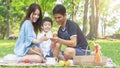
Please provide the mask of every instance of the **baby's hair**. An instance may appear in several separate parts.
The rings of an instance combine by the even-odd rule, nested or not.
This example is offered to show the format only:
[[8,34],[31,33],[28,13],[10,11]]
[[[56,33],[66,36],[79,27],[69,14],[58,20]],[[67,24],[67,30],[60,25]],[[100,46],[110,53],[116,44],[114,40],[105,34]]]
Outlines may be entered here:
[[53,24],[52,19],[49,17],[45,17],[42,21],[41,25],[43,26],[43,23],[47,21],[51,23],[52,26]]

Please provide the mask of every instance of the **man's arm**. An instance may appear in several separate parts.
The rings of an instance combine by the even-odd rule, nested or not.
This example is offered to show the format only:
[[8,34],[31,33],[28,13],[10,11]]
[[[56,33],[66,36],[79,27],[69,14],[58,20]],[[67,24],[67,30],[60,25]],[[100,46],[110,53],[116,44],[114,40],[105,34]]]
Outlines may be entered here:
[[77,36],[73,36],[73,38],[72,36],[70,40],[65,40],[58,37],[54,37],[50,39],[52,40],[65,45],[69,47],[75,47],[77,43]]

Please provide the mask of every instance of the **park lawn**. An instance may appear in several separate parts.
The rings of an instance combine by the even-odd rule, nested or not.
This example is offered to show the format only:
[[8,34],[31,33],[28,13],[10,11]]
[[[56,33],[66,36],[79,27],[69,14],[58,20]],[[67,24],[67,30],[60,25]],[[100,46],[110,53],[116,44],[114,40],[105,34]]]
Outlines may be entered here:
[[[89,41],[89,43],[91,51],[93,51],[93,49],[94,43],[98,43],[101,47],[102,56],[103,55],[109,58],[110,58],[116,63],[117,67],[120,67],[120,40],[95,40],[93,41]],[[13,53],[14,46],[16,41],[14,40],[0,40],[0,58],[1,58],[8,54],[13,54],[14,52]],[[66,49],[65,48],[64,44],[62,47],[62,50]]]
[[14,46],[16,41],[14,40],[0,40],[0,57],[2,57],[8,54],[12,54],[11,53],[13,54]]
[[[117,68],[120,67],[120,40],[111,40],[113,41],[109,40],[96,40],[98,41],[94,41],[99,44],[100,44],[101,48],[102,54],[103,55],[107,57],[112,59],[115,63],[117,66]],[[93,46],[90,47],[93,49]]]

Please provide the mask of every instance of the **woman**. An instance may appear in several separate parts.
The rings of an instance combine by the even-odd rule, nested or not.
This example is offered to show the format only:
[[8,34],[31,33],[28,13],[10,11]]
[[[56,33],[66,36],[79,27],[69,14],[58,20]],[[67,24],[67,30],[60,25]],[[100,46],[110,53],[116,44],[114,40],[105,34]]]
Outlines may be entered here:
[[25,18],[21,25],[20,32],[18,39],[16,43],[16,45],[14,49],[14,52],[17,56],[22,57],[23,57],[23,56],[27,58],[31,58],[32,56],[31,57],[26,54],[36,54],[40,56],[40,58],[38,60],[41,62],[45,60],[42,58],[42,54],[38,47],[39,43],[41,43],[41,41],[45,40],[48,38],[44,39],[46,38],[42,39],[37,39],[36,36],[39,30],[42,30],[38,27],[40,27],[40,25],[42,18],[42,13],[41,9],[39,5],[35,3],[34,3],[29,6],[29,7]]

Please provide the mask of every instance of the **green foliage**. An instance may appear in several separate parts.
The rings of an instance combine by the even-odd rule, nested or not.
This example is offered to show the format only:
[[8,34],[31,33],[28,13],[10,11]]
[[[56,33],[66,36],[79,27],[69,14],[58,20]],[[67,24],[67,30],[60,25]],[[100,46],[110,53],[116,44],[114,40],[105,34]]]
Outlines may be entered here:
[[3,39],[5,35],[6,23],[6,19],[7,15],[6,15],[8,12],[7,8],[5,7],[7,6],[1,5],[0,6],[0,39]]
[[120,3],[116,4],[114,8],[111,10],[115,11],[119,11],[120,7]]
[[63,4],[66,8],[67,12],[68,15],[66,16],[70,19],[72,19],[72,17],[73,11],[70,10],[73,10],[73,6],[79,7],[75,9],[78,11],[76,12],[77,16],[76,14],[77,17],[75,17],[79,20],[74,21],[79,25],[81,25],[83,23],[83,19],[84,5],[84,1],[82,0],[75,0],[74,4],[73,1],[74,0],[63,0]]
[[[19,31],[19,26],[25,16],[26,12],[27,8],[28,10],[29,5],[33,3],[37,3],[41,6],[43,15],[44,18],[45,11],[46,12],[50,15],[48,16],[52,18],[54,23],[53,27],[53,31],[56,33],[57,33],[58,27],[58,26],[54,19],[52,12],[53,9],[56,4],[56,1],[58,0],[26,0],[28,1],[24,0],[11,0],[10,7],[10,34],[14,34],[13,33],[18,35]],[[119,4],[115,5],[117,6],[111,10],[110,11],[110,6],[113,1],[114,3],[114,0],[108,0],[110,1],[104,0],[100,0],[100,9],[99,7],[100,17],[101,19],[100,20],[106,24],[106,27],[110,26],[109,27],[115,26],[113,25],[120,19],[116,17],[120,15],[114,16],[115,14],[114,15],[113,10],[117,12],[119,9]],[[72,19],[73,10],[73,6],[78,6],[77,11],[77,17],[75,18],[79,19],[75,21],[78,25],[82,25],[83,23],[84,7],[84,0],[75,0],[74,4],[73,1],[74,0],[60,0],[65,7],[66,7],[68,16],[66,16],[70,19]],[[3,24],[1,25],[0,26],[0,31],[2,26],[4,28],[6,29],[7,28],[6,25],[7,20],[6,17],[8,13],[7,6],[8,6],[7,1],[9,0],[0,0],[0,24]],[[91,12],[87,13],[90,14],[90,13]],[[88,10],[90,10],[89,8]],[[1,37],[1,33],[0,35]]]
[[0,22],[1,26],[5,24],[3,23],[4,21],[4,17],[2,16],[0,16]]
[[0,15],[5,18],[7,13],[8,13],[8,11],[6,7],[4,6],[0,6]]
[[63,3],[67,10],[67,13],[70,14],[71,12],[71,15],[73,11],[70,11],[74,9],[73,8],[72,0],[64,0],[64,3]]
[[[12,9],[11,12],[13,17],[11,18],[13,18],[17,16],[17,23],[19,23],[20,24],[25,16],[27,10],[30,4],[35,3],[39,4],[41,7],[43,14],[43,16],[45,12],[48,12],[50,15],[51,17],[52,13],[51,14],[52,10],[51,12],[52,8],[55,4],[55,2],[54,4],[55,0],[31,0],[25,1],[27,0],[23,0],[17,1],[19,0],[13,0],[11,4],[12,5]],[[49,3],[50,3],[50,4],[49,5]],[[19,5],[18,6],[18,4],[19,4]]]
[[52,10],[55,5],[55,1],[57,0],[43,0],[45,1],[41,0],[43,1],[39,0],[37,1],[40,3],[42,10],[43,14],[43,16],[46,11],[49,15],[50,13],[50,17],[52,14]]
[[114,33],[116,34],[120,34],[120,28]]
[[[115,25],[113,24],[116,24],[118,22],[119,18],[118,19],[116,15],[115,17],[116,13],[119,13],[117,12],[113,12],[119,10],[118,6],[120,5],[118,4],[117,3],[115,7],[110,5],[112,5],[112,3],[116,2],[113,0],[108,0],[110,1],[105,0],[101,0],[103,1],[100,1],[100,7],[102,8],[98,8],[101,10],[99,10],[100,14],[100,17],[102,20],[106,25],[106,26],[111,27]],[[112,8],[113,7],[115,8]],[[116,10],[116,8],[117,8],[117,9]]]

